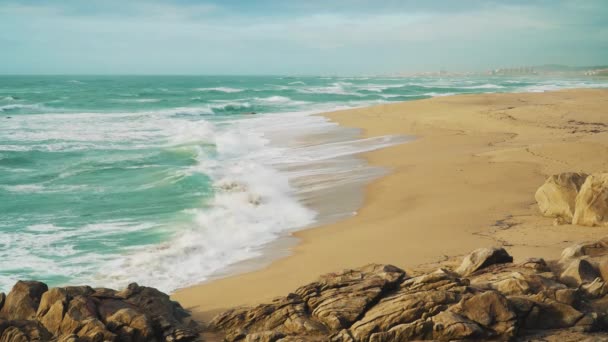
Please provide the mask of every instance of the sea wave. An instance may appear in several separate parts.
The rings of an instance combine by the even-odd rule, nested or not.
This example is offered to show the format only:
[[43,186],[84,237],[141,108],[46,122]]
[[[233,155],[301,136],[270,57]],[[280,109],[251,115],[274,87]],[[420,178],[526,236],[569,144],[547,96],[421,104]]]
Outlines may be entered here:
[[505,87],[500,85],[492,84],[488,83],[488,84],[477,85],[471,86],[466,86],[460,87],[458,88],[465,89],[504,89]]
[[[340,169],[311,169],[304,174],[282,171],[287,164],[300,165],[320,162],[382,147],[402,142],[400,137],[384,137],[360,140],[355,139],[319,145],[288,146],[286,141],[296,141],[313,132],[326,132],[338,126],[323,117],[312,115],[318,111],[259,115],[246,119],[232,119],[221,125],[210,123],[204,138],[215,146],[212,152],[193,144],[187,147],[196,153],[197,164],[177,171],[180,175],[201,173],[211,178],[215,195],[201,207],[193,207],[184,211],[189,220],[173,227],[172,236],[167,242],[156,245],[134,247],[109,259],[94,261],[105,272],[79,277],[89,283],[115,287],[121,287],[133,281],[151,284],[165,291],[170,291],[206,280],[238,262],[261,256],[264,247],[292,230],[312,224],[318,215],[298,201],[298,190],[291,184],[295,177],[339,172]],[[200,133],[197,127],[190,125],[182,127],[186,132],[172,132],[178,136],[187,137],[184,141],[193,141]]]
[[0,106],[0,113],[2,112],[6,112],[6,113],[19,110],[27,110],[27,109],[40,111],[45,110],[49,110],[49,108],[39,104],[10,104],[6,105]]
[[245,90],[244,89],[228,87],[211,87],[207,88],[196,88],[195,90],[199,91],[208,92],[216,92],[231,93],[235,93],[242,92]]

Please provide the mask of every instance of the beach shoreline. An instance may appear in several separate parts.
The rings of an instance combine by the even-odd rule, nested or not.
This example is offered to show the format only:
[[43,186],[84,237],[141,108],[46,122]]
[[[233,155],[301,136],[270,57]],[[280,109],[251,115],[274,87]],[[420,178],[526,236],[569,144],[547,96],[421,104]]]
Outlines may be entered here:
[[567,171],[597,172],[608,169],[605,127],[606,119],[601,116],[607,104],[608,90],[567,90],[558,92],[460,95],[354,109],[322,114],[343,126],[362,129],[363,137],[390,135],[416,136],[414,141],[361,154],[370,165],[386,168],[390,173],[364,186],[364,202],[357,215],[328,224],[295,232],[293,236],[299,240],[287,257],[276,260],[261,270],[231,276],[176,291],[172,297],[193,312],[195,318],[205,321],[218,312],[236,306],[257,304],[287,293],[297,287],[313,280],[321,274],[371,263],[389,263],[406,269],[426,264],[431,268],[434,263],[458,256],[478,247],[507,246],[516,260],[532,255],[556,257],[567,244],[607,234],[607,228],[582,228],[569,225],[554,226],[552,220],[540,217],[536,212],[533,193],[549,174]]

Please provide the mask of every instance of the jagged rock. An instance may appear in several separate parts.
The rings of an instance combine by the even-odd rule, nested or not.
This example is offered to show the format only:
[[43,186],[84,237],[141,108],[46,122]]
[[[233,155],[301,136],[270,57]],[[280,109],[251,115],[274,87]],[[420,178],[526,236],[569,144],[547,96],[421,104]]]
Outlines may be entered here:
[[435,272],[411,272],[418,275],[408,278],[403,271],[392,266],[374,265],[324,276],[318,281],[299,288],[292,294],[253,308],[243,308],[230,310],[215,317],[211,324],[212,328],[225,335],[227,341],[276,341],[389,342],[417,340],[511,340],[549,329],[576,332],[577,336],[590,336],[589,331],[608,330],[608,288],[603,280],[591,274],[606,256],[606,239],[580,245],[565,251],[563,260],[574,266],[561,273],[561,265],[553,261],[547,263],[542,259],[530,259],[518,264],[513,264],[505,250],[493,254],[499,249],[478,250],[468,257],[460,274],[441,267]]
[[386,331],[398,325],[410,323],[430,317],[444,310],[448,307],[460,301],[462,296],[470,292],[466,282],[443,270],[405,280],[397,291],[383,298],[375,305],[368,310],[362,318],[353,324],[349,331],[356,341],[365,341],[374,333],[380,331]]
[[568,223],[572,222],[575,211],[575,204],[577,195],[588,175],[583,173],[574,173],[568,172],[550,176],[540,188],[536,191],[535,198],[540,210],[543,215],[549,217],[555,217],[561,219],[564,223]]
[[193,322],[189,319],[189,313],[181,307],[177,302],[172,301],[168,295],[161,292],[154,288],[141,286],[135,283],[131,283],[127,288],[120,292],[116,293],[116,296],[124,298],[127,302],[137,307],[149,317],[152,324],[160,330],[159,332],[167,341],[189,341],[198,337],[198,332]]
[[284,338],[285,336],[284,334],[279,332],[273,331],[264,331],[266,332],[253,333],[246,336],[244,340],[246,342],[273,342],[278,341]]
[[215,317],[210,324],[215,329],[225,331],[228,336],[226,340],[234,341],[248,335],[248,334],[266,331],[275,331],[289,335],[320,335],[328,333],[328,328],[321,323],[312,319],[309,314],[306,305],[300,296],[295,294],[291,294],[286,297],[278,298],[270,304],[265,304],[252,308],[244,308],[229,310]]
[[229,340],[234,339],[241,334],[248,336],[253,333],[268,331],[274,331],[289,335],[297,334],[322,335],[332,331],[336,332],[351,325],[369,306],[377,301],[378,297],[397,285],[405,275],[405,271],[390,265],[377,265],[373,264],[357,269],[324,275],[317,281],[299,288],[287,297],[279,298],[272,303],[249,309],[238,309],[229,311],[216,317],[210,324],[216,328],[228,331],[230,336]]
[[476,340],[481,339],[487,336],[483,328],[479,324],[456,313],[448,311],[443,311],[432,318],[433,324],[434,322],[432,337],[434,340],[445,341],[449,341],[467,339],[472,339]]
[[572,223],[587,226],[603,226],[608,225],[608,173],[594,174],[587,177],[576,198],[575,206],[575,210]]
[[593,282],[586,284],[582,285],[582,290],[586,293],[591,297],[596,297],[594,298],[603,297],[607,292],[608,294],[608,287],[606,283],[600,278],[596,278]]
[[571,262],[566,269],[562,272],[560,276],[560,280],[565,284],[572,287],[576,287],[580,286],[584,284],[593,282],[599,275],[598,273],[590,263],[584,259],[576,259]]
[[384,291],[393,287],[404,277],[405,273],[399,268],[389,265],[376,265],[372,264],[356,270],[347,270],[337,274],[324,275],[319,281],[302,287],[295,291],[306,303],[312,312],[313,317],[333,330],[338,330],[349,327],[364,311],[370,304],[375,302]]
[[86,286],[55,288],[49,290],[45,284],[37,282],[18,282],[10,293],[0,314],[4,320],[0,320],[0,341],[32,341],[36,340],[47,341],[51,340],[64,342],[89,341],[192,341],[198,339],[198,331],[194,323],[189,318],[189,314],[178,304],[170,300],[167,295],[155,289],[133,285],[121,292],[108,289],[96,289]]
[[91,298],[79,295],[69,301],[67,308],[59,327],[59,331],[60,335],[69,334],[74,334],[81,338],[94,341],[112,341],[116,339],[116,335],[108,330],[102,322],[97,317],[95,305]]
[[35,321],[27,320],[0,320],[0,342],[18,342],[41,341],[47,341],[51,340],[52,336],[41,324]]
[[585,315],[571,306],[557,301],[537,296],[515,296],[509,297],[509,301],[511,302],[518,313],[518,317],[522,324],[521,328],[534,330],[545,329],[553,329],[568,328],[574,326],[578,320]]
[[468,275],[485,267],[495,264],[512,262],[513,258],[502,248],[492,247],[494,248],[481,248],[474,251],[465,257],[460,266],[456,270],[456,272],[464,276]]
[[[459,303],[449,310],[456,312],[472,321],[476,322],[484,328],[486,336],[499,336],[503,339],[508,339],[516,335],[516,323],[517,317],[515,312],[506,298],[500,293],[493,291],[487,291],[470,297],[466,297]],[[491,333],[487,332],[491,329]]]
[[42,294],[48,290],[47,285],[43,283],[34,281],[18,281],[14,286],[6,298],[3,306],[0,312],[0,318],[10,320],[30,320],[35,318]]
[[608,260],[608,238],[603,238],[596,241],[576,244],[566,248],[562,252],[558,263],[564,268],[568,267],[573,260],[581,259],[585,259],[601,272],[601,264],[603,260]]

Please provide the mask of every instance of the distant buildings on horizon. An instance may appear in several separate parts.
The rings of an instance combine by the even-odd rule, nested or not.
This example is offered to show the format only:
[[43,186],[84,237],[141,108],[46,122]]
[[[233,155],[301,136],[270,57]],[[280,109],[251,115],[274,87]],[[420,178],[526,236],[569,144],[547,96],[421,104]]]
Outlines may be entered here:
[[544,65],[540,66],[522,66],[503,68],[498,68],[481,72],[450,72],[444,69],[436,71],[409,73],[399,73],[392,76],[423,76],[430,77],[453,76],[534,76],[608,76],[608,66],[592,66],[574,67],[559,65]]

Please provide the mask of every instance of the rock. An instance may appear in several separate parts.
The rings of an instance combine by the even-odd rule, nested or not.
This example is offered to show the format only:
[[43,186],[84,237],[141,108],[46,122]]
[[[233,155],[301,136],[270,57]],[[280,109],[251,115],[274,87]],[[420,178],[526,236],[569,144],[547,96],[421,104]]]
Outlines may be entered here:
[[597,268],[599,272],[602,279],[606,282],[608,282],[608,257],[604,257],[606,258],[600,258],[600,259],[597,264]]
[[337,332],[348,327],[364,313],[366,309],[377,301],[379,297],[397,286],[405,275],[405,271],[390,265],[380,265],[372,264],[361,268],[324,275],[317,281],[301,287],[286,297],[278,298],[270,304],[262,305],[252,308],[231,310],[214,318],[211,324],[215,329],[227,331],[230,340],[266,331],[273,331],[288,335],[324,335],[331,332]]
[[356,270],[347,270],[337,274],[324,275],[319,281],[300,288],[295,291],[303,300],[312,311],[313,317],[333,330],[339,330],[349,327],[363,312],[373,302],[385,291],[396,286],[405,275],[402,269],[389,265],[378,265],[372,264]]
[[608,225],[608,173],[594,174],[587,177],[576,198],[575,205],[576,210],[574,212],[572,223],[585,226],[603,226]]
[[[470,297],[466,297],[459,303],[449,310],[456,312],[462,316],[483,326],[487,336],[500,336],[500,339],[505,340],[509,339],[515,336],[517,331],[516,323],[517,319],[517,315],[506,298],[500,293],[493,291],[487,291]],[[488,329],[493,332],[487,333]]]
[[571,223],[575,212],[575,204],[577,195],[588,175],[583,173],[562,173],[550,176],[545,182],[537,191],[535,195],[536,200],[542,215],[549,217],[555,217],[560,219],[565,223]]
[[284,338],[286,336],[285,335],[279,332],[273,331],[266,331],[264,332],[254,333],[247,335],[245,339],[243,340],[246,342],[273,342],[278,341]]
[[566,269],[562,272],[560,276],[560,280],[565,284],[572,287],[578,287],[584,284],[593,282],[599,275],[592,265],[587,261],[583,259],[576,259],[570,263]]
[[374,333],[380,331],[387,331],[398,325],[411,323],[431,317],[444,310],[451,305],[458,303],[465,294],[470,293],[466,282],[443,270],[405,280],[397,291],[382,298],[377,304],[372,307],[356,322],[348,329],[356,341],[365,341]]
[[526,340],[528,334],[552,329],[550,336],[560,336],[557,332],[576,332],[577,337],[584,336],[595,337],[590,331],[608,330],[608,288],[595,269],[606,256],[606,239],[590,243],[582,244],[565,251],[563,260],[568,262],[565,272],[556,273],[561,268],[558,263],[537,258],[514,264],[506,251],[499,249],[477,250],[467,257],[458,273],[441,268],[434,272],[424,270],[412,271],[416,276],[408,278],[403,271],[391,265],[373,265],[323,276],[318,281],[296,289],[292,294],[252,308],[233,309],[215,316],[210,326],[229,341],[282,341],[381,342],[395,342],[417,340]]
[[448,311],[444,311],[434,316],[432,320],[434,324],[432,338],[441,341],[448,341],[468,339],[477,340],[483,339],[488,337],[483,328],[479,324],[453,312]]
[[608,287],[604,281],[600,278],[596,278],[593,282],[586,284],[582,285],[583,290],[588,296],[596,298],[602,297],[606,294],[608,293]]
[[14,286],[6,298],[3,306],[0,312],[0,318],[10,320],[29,320],[34,319],[42,296],[48,289],[47,285],[43,283],[34,281],[18,281]]
[[244,308],[229,310],[217,316],[211,321],[210,326],[214,329],[226,332],[228,342],[241,339],[249,334],[267,331],[274,331],[289,335],[323,335],[328,332],[328,328],[321,323],[311,318],[304,302],[300,296],[295,294],[291,294],[286,297],[277,298],[272,303],[260,305],[253,308]]
[[572,260],[584,258],[591,262],[599,264],[602,259],[608,259],[608,238],[604,238],[597,241],[576,244],[566,248],[562,251],[559,263],[563,266],[568,266]]
[[509,301],[513,306],[518,314],[518,319],[521,323],[521,328],[531,330],[559,329],[572,327],[585,315],[571,306],[566,304],[560,303],[554,300],[548,299],[541,296],[516,296],[509,297]]
[[198,329],[195,323],[189,319],[189,314],[178,304],[170,300],[167,295],[155,289],[133,285],[121,292],[108,289],[96,289],[86,286],[55,288],[48,290],[45,284],[37,282],[18,282],[8,296],[1,312],[0,327],[0,341],[28,341],[32,340],[65,342],[88,341],[193,341],[198,339]]
[[172,301],[168,295],[161,292],[154,288],[141,286],[133,282],[123,291],[116,293],[116,296],[124,298],[126,302],[135,306],[141,311],[146,313],[153,325],[160,330],[156,333],[163,336],[166,340],[177,341],[189,341],[198,338],[198,331],[193,322],[188,319],[189,313],[181,307],[179,303]]
[[145,315],[131,308],[124,308],[119,310],[107,318],[106,321],[107,328],[118,336],[119,340],[124,341],[142,342],[149,341],[154,339],[154,330],[151,322]]
[[52,339],[52,335],[38,322],[29,320],[0,320],[0,342],[17,342],[40,341],[48,341]]
[[494,264],[503,263],[508,263],[513,261],[513,258],[502,248],[492,247],[494,248],[481,248],[474,251],[465,257],[460,265],[455,271],[463,276],[467,276],[476,271]]

